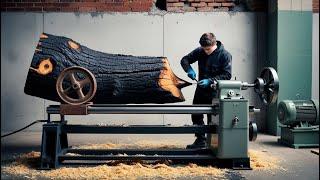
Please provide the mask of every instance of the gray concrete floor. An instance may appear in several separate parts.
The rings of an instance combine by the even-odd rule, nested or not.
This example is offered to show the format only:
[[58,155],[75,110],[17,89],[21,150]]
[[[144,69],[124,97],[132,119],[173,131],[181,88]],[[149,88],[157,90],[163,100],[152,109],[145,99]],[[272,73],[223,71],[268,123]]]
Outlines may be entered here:
[[[255,150],[262,150],[267,152],[272,156],[280,159],[280,166],[286,170],[281,170],[283,169],[269,171],[249,170],[241,171],[229,170],[227,176],[230,179],[286,179],[298,179],[319,180],[319,156],[311,152],[312,149],[320,150],[316,148],[293,149],[279,144],[277,142],[278,137],[269,135],[259,134],[257,140],[254,142],[250,142],[249,148]],[[74,135],[68,136],[70,145],[105,143],[109,142],[114,143],[131,143],[143,140],[161,142],[171,141],[173,140],[178,141],[184,144],[190,144],[194,139],[193,135],[137,135]],[[2,164],[11,159],[15,155],[32,151],[40,151],[41,139],[41,132],[22,132],[17,134],[1,139],[1,164]]]

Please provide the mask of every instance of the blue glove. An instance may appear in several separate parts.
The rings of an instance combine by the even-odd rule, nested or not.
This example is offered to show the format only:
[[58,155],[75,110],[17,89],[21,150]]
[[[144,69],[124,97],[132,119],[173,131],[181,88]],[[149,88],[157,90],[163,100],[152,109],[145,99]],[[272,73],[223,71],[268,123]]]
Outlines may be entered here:
[[187,71],[187,73],[188,77],[192,79],[193,80],[197,79],[196,78],[196,74],[195,71],[191,68],[190,67]]
[[200,81],[199,80],[198,84],[201,88],[205,88],[209,87],[212,82],[210,79],[204,79]]

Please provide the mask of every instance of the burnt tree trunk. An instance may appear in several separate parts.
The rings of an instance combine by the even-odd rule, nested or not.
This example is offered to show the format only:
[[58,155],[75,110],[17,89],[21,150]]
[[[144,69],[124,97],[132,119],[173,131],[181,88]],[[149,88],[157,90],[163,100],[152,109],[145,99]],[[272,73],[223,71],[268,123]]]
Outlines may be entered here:
[[172,71],[169,65],[167,58],[163,57],[158,57],[136,56],[104,53],[90,49],[68,38],[64,37],[47,34],[42,34],[34,54],[27,77],[24,90],[26,94],[54,101],[61,101],[56,91],[56,81],[60,73],[66,68],[74,66],[80,66],[86,68],[94,74],[97,82],[97,91],[91,102],[101,104],[156,103],[169,103],[180,102],[185,100],[180,89],[191,84],[177,77]]

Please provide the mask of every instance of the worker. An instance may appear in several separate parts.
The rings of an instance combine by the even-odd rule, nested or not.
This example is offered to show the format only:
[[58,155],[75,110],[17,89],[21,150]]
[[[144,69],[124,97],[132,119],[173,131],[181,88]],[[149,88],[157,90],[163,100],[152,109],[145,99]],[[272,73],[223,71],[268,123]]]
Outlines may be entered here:
[[[217,91],[211,88],[212,84],[216,84],[218,80],[231,80],[231,67],[232,57],[230,53],[226,50],[224,48],[223,44],[219,41],[217,41],[215,35],[212,33],[204,33],[201,37],[199,41],[201,46],[195,49],[181,59],[181,65],[184,70],[187,74],[189,78],[198,82],[193,100],[193,104],[212,104],[213,98],[217,98]],[[207,146],[205,134],[203,133],[195,133],[196,139],[193,144],[187,145],[187,149],[203,148]],[[203,114],[192,114],[191,117],[194,125],[204,125]],[[194,63],[198,60],[198,68],[199,74],[198,81],[196,79],[197,76],[196,73],[190,64]],[[208,121],[211,121],[211,116],[207,114]]]

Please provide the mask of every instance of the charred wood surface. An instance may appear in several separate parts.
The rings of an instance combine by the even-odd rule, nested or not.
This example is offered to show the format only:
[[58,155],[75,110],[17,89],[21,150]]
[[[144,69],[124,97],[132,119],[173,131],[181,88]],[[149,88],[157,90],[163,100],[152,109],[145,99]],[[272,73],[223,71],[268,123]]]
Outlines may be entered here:
[[65,68],[76,66],[84,67],[93,73],[97,82],[97,91],[92,101],[93,103],[104,104],[124,104],[135,103],[139,104],[146,103],[169,103],[180,102],[185,100],[180,89],[191,84],[179,78],[171,71],[167,58],[163,57],[136,56],[106,53],[93,50],[86,47],[69,38],[47,34],[42,34],[34,54],[27,77],[24,90],[26,94],[54,101],[61,101],[56,91],[56,82],[59,75]]

